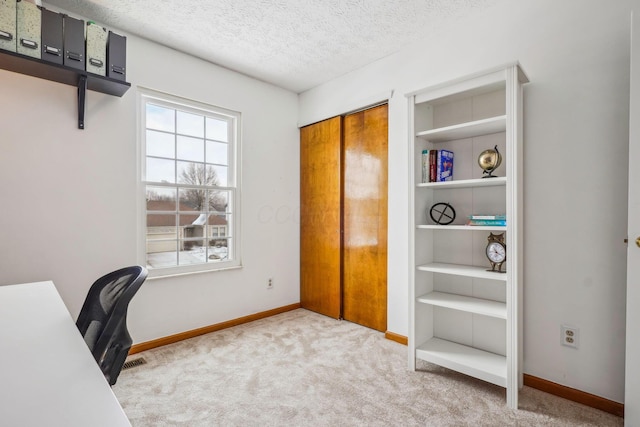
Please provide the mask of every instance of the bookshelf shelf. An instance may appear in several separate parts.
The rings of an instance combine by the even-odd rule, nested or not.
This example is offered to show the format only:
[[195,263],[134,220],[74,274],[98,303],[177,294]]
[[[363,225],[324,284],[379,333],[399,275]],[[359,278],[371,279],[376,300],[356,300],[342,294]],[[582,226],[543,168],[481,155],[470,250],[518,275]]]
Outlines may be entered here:
[[475,231],[506,231],[508,227],[504,226],[493,226],[479,225],[475,226],[467,225],[442,225],[424,224],[415,225],[417,229],[432,230],[452,230]]
[[418,183],[415,185],[419,188],[446,189],[455,188],[466,188],[483,187],[502,186],[506,186],[507,178],[503,176],[504,177],[485,178],[458,180],[439,182]]
[[418,132],[416,136],[434,143],[457,140],[497,133],[506,131],[506,115],[500,116],[487,118],[445,127]]
[[482,266],[482,267],[467,265],[444,263],[431,263],[417,266],[416,268],[421,271],[459,276],[498,280],[503,281],[507,280],[506,274],[488,271],[486,266]]
[[478,314],[502,319],[506,319],[507,312],[505,303],[483,299],[461,295],[439,292],[431,292],[417,298],[417,302]]
[[507,361],[506,357],[450,341],[436,338],[432,338],[415,349],[418,358],[483,380],[503,387],[507,387]]

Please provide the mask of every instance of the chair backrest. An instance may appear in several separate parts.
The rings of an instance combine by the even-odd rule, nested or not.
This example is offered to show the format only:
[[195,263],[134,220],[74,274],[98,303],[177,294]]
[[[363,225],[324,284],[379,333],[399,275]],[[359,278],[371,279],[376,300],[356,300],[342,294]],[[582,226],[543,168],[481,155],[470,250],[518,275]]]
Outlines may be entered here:
[[89,291],[76,322],[78,328],[94,357],[111,385],[115,384],[132,343],[126,324],[127,311],[129,303],[147,277],[147,269],[141,266],[131,266],[114,271],[101,277],[94,282]]

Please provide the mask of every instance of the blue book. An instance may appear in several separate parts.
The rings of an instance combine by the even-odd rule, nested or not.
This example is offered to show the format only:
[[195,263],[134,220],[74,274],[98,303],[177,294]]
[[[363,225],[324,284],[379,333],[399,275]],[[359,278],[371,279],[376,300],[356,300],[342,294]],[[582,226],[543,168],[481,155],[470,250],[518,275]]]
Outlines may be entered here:
[[468,223],[468,225],[487,226],[506,226],[506,220],[493,220],[471,219]]
[[436,181],[438,182],[449,181],[453,180],[453,174],[454,152],[447,150],[438,150],[437,158],[436,175]]

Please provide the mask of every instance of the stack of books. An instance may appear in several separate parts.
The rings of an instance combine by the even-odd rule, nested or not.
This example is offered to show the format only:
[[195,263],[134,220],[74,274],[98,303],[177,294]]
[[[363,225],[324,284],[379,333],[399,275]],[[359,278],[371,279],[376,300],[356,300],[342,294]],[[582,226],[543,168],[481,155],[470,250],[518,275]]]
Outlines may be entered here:
[[506,226],[506,215],[469,215],[469,221],[467,225],[478,226]]
[[422,183],[433,182],[441,182],[453,180],[453,172],[454,152],[447,150],[423,150],[421,158],[422,174]]

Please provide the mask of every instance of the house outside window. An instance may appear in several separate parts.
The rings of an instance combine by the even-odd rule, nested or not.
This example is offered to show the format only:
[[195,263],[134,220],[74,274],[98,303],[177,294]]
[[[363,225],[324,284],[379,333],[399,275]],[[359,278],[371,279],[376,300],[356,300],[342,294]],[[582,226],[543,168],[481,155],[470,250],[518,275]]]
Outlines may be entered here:
[[236,267],[240,265],[239,212],[239,145],[240,113],[143,89],[140,89],[140,103],[141,193],[143,211],[140,236],[144,250],[144,260],[152,275],[157,276]]

